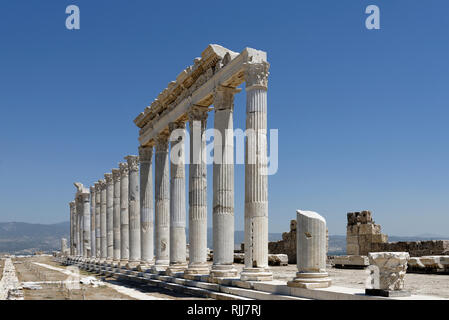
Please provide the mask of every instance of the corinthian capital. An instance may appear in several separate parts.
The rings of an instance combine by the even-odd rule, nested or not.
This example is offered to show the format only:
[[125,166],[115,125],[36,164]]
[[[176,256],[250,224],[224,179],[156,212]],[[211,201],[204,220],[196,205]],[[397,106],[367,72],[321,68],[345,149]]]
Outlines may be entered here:
[[129,155],[124,158],[127,160],[127,161],[130,173],[131,172],[140,170],[139,169],[139,156],[133,155]]
[[189,122],[196,121],[203,121],[207,120],[209,108],[207,107],[197,106],[195,105],[191,107],[187,113],[188,118]]
[[113,178],[112,173],[105,173],[104,175],[106,182],[107,185],[109,185],[113,183]]
[[168,144],[169,136],[168,132],[162,132],[164,133],[160,133],[155,139],[156,146],[156,150],[161,150],[166,151],[168,148]]
[[112,173],[113,181],[115,182],[119,182],[120,180],[120,169],[114,168],[113,170],[112,168]]
[[119,163],[119,169],[122,177],[126,176],[127,174],[128,176],[129,171],[128,164],[126,163]]
[[146,147],[140,146],[139,149],[139,160],[141,163],[144,162],[151,162],[151,161],[153,154],[153,146],[144,146]]
[[106,187],[106,182],[103,178],[102,180],[99,180],[98,183],[100,187],[100,191],[105,189]]
[[245,75],[244,75],[246,83],[246,90],[261,89],[267,89],[268,85],[268,80],[269,70],[268,72],[270,66],[268,62],[263,62],[261,63],[247,63],[245,66]]
[[228,87],[220,85],[216,89],[214,93],[214,100],[213,102],[215,110],[234,109],[234,95],[242,90],[239,88]]

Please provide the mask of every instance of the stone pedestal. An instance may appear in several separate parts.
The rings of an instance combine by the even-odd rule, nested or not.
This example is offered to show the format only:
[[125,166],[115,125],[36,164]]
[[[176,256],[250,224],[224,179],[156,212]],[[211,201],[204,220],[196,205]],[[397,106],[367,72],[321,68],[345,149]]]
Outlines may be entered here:
[[169,265],[170,236],[169,232],[170,224],[170,206],[169,183],[169,165],[168,142],[168,133],[164,133],[159,135],[156,139],[155,170],[155,222],[156,226],[155,245],[155,264],[151,270],[156,273],[158,272],[165,271]]
[[206,129],[208,111],[208,107],[203,107],[193,106],[188,113],[189,118],[190,134],[190,154],[189,177],[189,265],[185,272],[185,276],[205,274],[209,274],[209,268],[207,264],[207,183],[206,150],[206,141],[204,133]]
[[371,288],[366,288],[366,294],[370,295],[391,296],[406,296],[410,295],[410,292],[404,290],[404,283],[407,267],[407,261],[410,259],[409,252],[378,252],[376,253],[369,253],[368,256],[370,264],[371,276]]
[[106,173],[104,175],[106,182],[106,223],[107,229],[106,233],[107,251],[106,263],[111,265],[113,258],[113,217],[114,211],[113,213],[114,207],[113,203],[114,191],[114,186],[112,173]]
[[120,259],[121,242],[120,223],[120,210],[121,212],[120,203],[121,181],[121,174],[119,169],[112,169],[113,181],[113,264],[116,265],[119,263]]
[[121,241],[120,250],[120,267],[126,267],[129,259],[129,216],[128,212],[129,208],[129,200],[128,202],[129,194],[129,178],[128,176],[129,172],[127,163],[119,163],[119,167],[121,176],[120,183],[120,237]]
[[127,265],[128,269],[134,269],[140,264],[141,258],[140,222],[140,199],[139,176],[139,156],[130,155],[125,158],[128,162],[129,174],[129,219],[129,261]]
[[171,134],[170,139],[171,143],[170,166],[171,177],[170,178],[170,265],[167,274],[172,275],[178,274],[182,272],[187,268],[186,249],[186,192],[185,169],[185,122],[179,122],[177,123],[170,123],[169,127]]
[[307,211],[297,210],[297,265],[298,271],[293,281],[288,282],[288,286],[293,287],[298,287],[310,289],[317,288],[325,288],[331,286],[331,281],[326,270],[326,260],[327,256],[326,247],[326,222],[324,218],[315,212]]
[[154,235],[153,216],[154,212],[153,199],[153,175],[152,173],[153,169],[152,165],[153,151],[153,146],[139,147],[140,171],[140,199],[141,221],[141,265],[140,270],[143,271],[154,264]]
[[267,88],[269,64],[266,61],[261,63],[247,63],[245,73],[247,102],[246,119],[247,136],[246,144],[245,167],[245,266],[241,274],[241,280],[252,281],[267,281],[272,280],[272,274],[268,267],[268,184],[267,167],[268,163],[267,152]]
[[210,281],[213,278],[233,278],[237,276],[237,270],[233,267],[234,253],[234,149],[233,122],[234,94],[242,90],[238,89],[220,86],[215,93],[214,98],[214,108],[215,112],[214,123],[214,127],[221,135],[214,138],[214,154],[213,177],[213,241],[214,247],[213,264],[210,273]]

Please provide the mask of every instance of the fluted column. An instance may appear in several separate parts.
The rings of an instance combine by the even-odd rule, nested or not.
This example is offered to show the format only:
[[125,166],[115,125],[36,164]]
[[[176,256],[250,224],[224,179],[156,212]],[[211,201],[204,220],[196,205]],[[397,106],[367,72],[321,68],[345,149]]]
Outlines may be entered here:
[[168,143],[168,133],[160,134],[156,139],[155,168],[155,223],[156,227],[155,240],[155,264],[152,269],[153,272],[165,271],[169,264],[170,234],[169,235],[170,221],[170,211],[169,178],[169,166]]
[[75,201],[71,201],[69,204],[70,208],[70,255],[72,256],[76,255],[76,248],[75,244],[76,244],[75,238],[76,220],[76,216]]
[[101,231],[100,227],[101,223],[101,185],[98,181],[96,184],[95,182],[95,230],[96,252],[96,262],[98,262],[101,256]]
[[245,70],[246,92],[247,97],[246,122],[247,133],[245,163],[245,266],[241,274],[241,279],[251,281],[261,281],[272,280],[272,274],[268,267],[268,192],[267,169],[267,89],[269,64],[266,62],[261,63],[248,63]]
[[106,219],[107,211],[107,204],[106,200],[107,195],[106,186],[106,180],[101,180],[99,181],[101,193],[100,202],[100,263],[105,263],[107,256],[107,217]]
[[154,233],[153,216],[154,212],[153,199],[153,180],[152,169],[153,145],[139,148],[140,172],[140,195],[141,229],[141,261],[140,270],[144,270],[154,263]]
[[96,191],[94,186],[91,186],[90,189],[90,236],[90,241],[91,247],[90,258],[94,259],[96,256],[96,224],[95,226],[96,218],[96,203],[95,199],[96,195]]
[[114,187],[112,173],[106,173],[104,175],[106,182],[106,224],[107,232],[106,230],[107,252],[106,263],[108,264],[112,263],[113,257],[113,212],[114,206],[113,208]]
[[169,128],[171,133],[170,138],[171,145],[170,164],[170,249],[170,266],[168,270],[169,275],[184,271],[187,267],[186,250],[186,192],[185,169],[185,146],[184,148],[186,130],[186,126],[185,122],[170,123]]
[[128,167],[128,163],[119,163],[120,175],[121,175],[120,192],[120,237],[121,241],[120,258],[120,267],[124,267],[127,265],[129,257],[129,216],[128,212],[129,208],[129,203],[128,199],[129,195],[128,187],[129,189]]
[[116,265],[120,262],[120,244],[121,240],[120,235],[120,203],[121,181],[121,174],[119,169],[112,169],[113,181],[113,264]]
[[86,188],[81,195],[82,204],[83,210],[83,256],[85,259],[90,258],[91,253],[90,240],[91,231],[90,222],[91,217],[90,216],[90,194],[89,192]]
[[214,138],[213,192],[213,244],[214,248],[213,263],[211,271],[211,278],[237,277],[237,270],[233,267],[234,255],[234,154],[233,131],[233,120],[234,98],[235,93],[240,92],[240,89],[220,86],[215,93],[214,98],[214,107],[215,111],[214,122],[214,128],[219,135]]
[[83,208],[81,196],[77,193],[76,199],[75,200],[76,204],[77,220],[77,245],[78,243],[77,250],[77,255],[80,257],[84,256],[83,255]]
[[190,132],[190,154],[189,177],[189,263],[188,268],[185,272],[185,276],[201,274],[209,274],[209,269],[207,263],[207,187],[206,144],[205,133],[208,113],[208,108],[196,106],[193,106],[188,112]]
[[129,244],[130,248],[129,253],[129,261],[127,267],[130,269],[134,269],[139,265],[141,257],[140,227],[140,208],[139,173],[139,156],[130,155],[124,158],[128,161],[129,175],[129,238]]

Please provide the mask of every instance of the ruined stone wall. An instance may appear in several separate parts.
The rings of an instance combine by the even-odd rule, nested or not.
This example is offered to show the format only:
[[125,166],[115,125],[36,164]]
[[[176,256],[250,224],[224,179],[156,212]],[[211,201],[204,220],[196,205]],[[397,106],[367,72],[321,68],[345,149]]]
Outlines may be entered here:
[[411,257],[417,257],[437,255],[449,255],[449,240],[432,240],[428,241],[420,241],[406,242],[404,241],[388,243],[377,243],[373,244],[372,248],[372,252],[380,252],[384,251],[393,252],[409,252]]
[[363,211],[361,212],[351,212],[347,214],[347,237],[346,242],[347,244],[346,249],[347,255],[368,255],[369,252],[374,252],[374,248],[379,248],[380,244],[384,244],[388,242],[388,236],[381,233],[381,226],[377,224],[373,221],[371,211]]
[[[288,263],[293,264],[297,263],[296,257],[297,239],[297,220],[291,220],[290,225],[290,231],[282,233],[282,240],[274,242],[269,242],[268,244],[269,254],[286,254],[288,257]],[[326,251],[328,251],[328,242],[329,240],[328,229],[326,229],[326,236],[327,240],[326,245]]]

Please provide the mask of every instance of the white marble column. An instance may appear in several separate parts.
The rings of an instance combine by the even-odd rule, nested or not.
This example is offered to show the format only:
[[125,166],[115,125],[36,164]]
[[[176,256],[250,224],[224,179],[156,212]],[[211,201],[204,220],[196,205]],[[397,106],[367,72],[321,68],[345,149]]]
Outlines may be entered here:
[[154,264],[154,232],[153,217],[154,211],[153,200],[153,176],[152,171],[153,145],[139,148],[140,172],[140,195],[141,227],[141,264],[139,268],[141,271],[146,270],[149,266]]
[[100,263],[105,263],[107,256],[107,221],[106,217],[107,213],[107,206],[106,199],[107,197],[106,182],[104,179],[99,181],[101,193],[100,200]]
[[113,259],[113,213],[114,205],[113,207],[114,187],[112,173],[106,173],[104,175],[106,182],[106,229],[107,229],[106,233],[107,251],[106,264],[111,264]]
[[183,272],[187,268],[186,249],[186,191],[185,168],[185,146],[186,124],[183,122],[170,123],[169,128],[171,134],[170,139],[171,144],[170,163],[170,266],[167,272],[173,275],[179,272]]
[[76,243],[75,239],[76,221],[76,216],[75,201],[71,201],[69,204],[70,208],[70,252],[71,256],[75,256],[76,254]]
[[233,265],[234,257],[234,157],[233,124],[234,94],[242,90],[234,88],[220,86],[216,91],[214,97],[214,107],[215,111],[214,122],[214,129],[221,134],[214,139],[213,191],[213,264],[210,275],[210,281],[214,278],[233,277],[237,277],[237,271]]
[[121,206],[120,202],[121,182],[121,174],[119,169],[112,169],[113,181],[113,263],[116,267],[120,261],[120,241],[121,243],[120,234],[120,214]]
[[95,230],[96,252],[96,262],[99,262],[99,260],[101,256],[101,231],[100,227],[101,223],[101,185],[99,182],[95,183]]
[[169,165],[168,142],[168,133],[161,134],[156,138],[155,165],[155,225],[156,229],[155,236],[155,264],[152,268],[153,272],[165,271],[169,265],[170,233],[170,211],[169,178]]
[[247,135],[245,161],[245,244],[244,248],[245,252],[245,266],[241,274],[241,279],[251,281],[263,281],[272,280],[272,274],[268,267],[268,192],[267,159],[267,89],[269,64],[266,62],[261,63],[248,63],[245,70],[246,92],[247,97],[246,122]]
[[128,190],[129,186],[129,180],[128,176],[129,172],[127,163],[119,163],[119,167],[121,176],[120,191],[120,237],[121,241],[120,256],[120,267],[126,267],[129,257],[129,217],[128,213],[129,207],[129,200],[128,202],[129,194]]
[[206,150],[206,143],[205,134],[208,112],[208,107],[192,106],[188,113],[190,132],[190,153],[189,176],[189,263],[188,268],[185,272],[185,277],[190,278],[190,276],[209,273],[209,268],[207,264],[207,183]]
[[135,269],[140,264],[141,256],[140,227],[140,205],[139,170],[139,157],[134,155],[130,155],[124,158],[128,161],[129,175],[129,212],[129,261],[127,265],[128,269]]
[[327,257],[326,246],[326,222],[324,218],[316,212],[297,210],[297,267],[298,271],[293,281],[288,282],[288,286],[295,287],[300,287],[309,289],[318,288],[325,288],[331,286],[331,281],[326,270],[326,261]]
[[75,200],[76,204],[77,220],[77,253],[78,257],[82,257],[83,255],[83,208],[81,196],[78,193]]
[[90,258],[93,259],[96,257],[96,224],[95,225],[96,219],[96,205],[95,196],[96,194],[95,187],[91,185],[90,190],[90,236],[90,241],[91,247]]
[[82,194],[81,195],[82,204],[83,208],[83,257],[86,259],[90,258],[91,253],[90,240],[91,231],[90,222],[91,217],[90,216],[90,194],[88,190],[84,189]]

